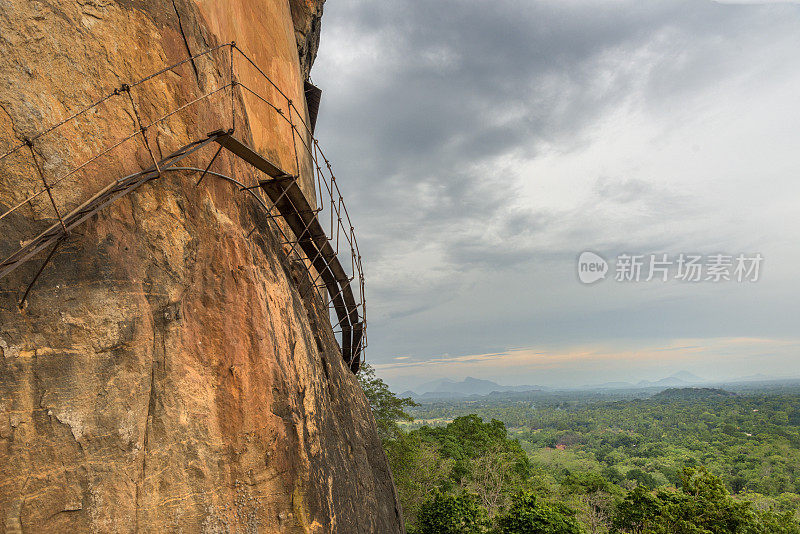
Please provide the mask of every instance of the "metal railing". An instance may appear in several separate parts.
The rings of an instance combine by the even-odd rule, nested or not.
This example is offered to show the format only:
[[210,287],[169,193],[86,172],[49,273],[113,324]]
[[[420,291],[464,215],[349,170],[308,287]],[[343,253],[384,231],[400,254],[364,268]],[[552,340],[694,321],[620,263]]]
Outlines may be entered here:
[[[366,344],[366,304],[363,268],[355,230],[331,165],[321,148],[301,110],[258,64],[231,41],[185,59],[131,83],[126,83],[42,130],[13,143],[0,157],[0,193],[11,198],[10,207],[0,205],[0,238],[4,241],[13,234],[22,245],[0,263],[1,279],[52,245],[52,248],[20,299],[19,306],[23,307],[32,288],[61,242],[69,236],[70,230],[110,203],[147,182],[172,173],[198,173],[198,187],[206,176],[224,179],[253,201],[266,213],[272,231],[282,238],[288,258],[304,266],[312,289],[317,288],[329,316],[343,293],[353,293],[354,308],[331,319],[334,332],[342,336],[341,346],[350,345],[343,337],[353,331],[351,355],[342,354],[353,369],[357,371]],[[300,246],[306,232],[294,233],[282,219],[277,204],[286,205],[285,199],[271,199],[261,190],[264,180],[249,184],[211,169],[223,149],[222,143],[206,166],[178,165],[179,161],[206,146],[207,141],[198,141],[199,134],[187,134],[189,143],[166,158],[155,156],[161,148],[155,144],[151,133],[167,127],[172,135],[188,122],[170,126],[167,122],[181,113],[212,115],[218,123],[218,131],[203,137],[230,135],[237,131],[237,121],[249,122],[250,114],[263,111],[275,127],[282,125],[287,137],[285,145],[276,149],[290,149],[293,168],[284,175],[307,186],[305,196],[335,255],[333,260],[318,247],[319,253],[310,257],[306,247]],[[212,60],[203,80],[197,75],[193,96],[183,102],[174,102],[154,118],[146,119],[139,96],[146,91],[148,83],[170,83],[167,79],[203,58]],[[76,195],[86,183],[96,182],[97,164],[125,166],[123,160],[140,141],[152,162],[152,167],[127,174],[106,186],[86,200]],[[132,117],[134,130],[99,147],[89,147],[93,128],[100,133],[99,138],[110,137],[99,117],[113,116]],[[329,279],[334,270],[343,274],[338,277],[338,295],[329,284],[320,284],[321,278]],[[319,257],[339,265],[320,268]],[[67,162],[76,151],[84,156],[73,164]],[[29,173],[34,173],[39,186],[32,187]],[[243,76],[251,80],[264,80],[262,84],[241,81]],[[71,149],[65,157],[62,153],[65,142]],[[253,135],[250,127],[241,127],[245,134]],[[348,262],[339,260],[349,254]]]

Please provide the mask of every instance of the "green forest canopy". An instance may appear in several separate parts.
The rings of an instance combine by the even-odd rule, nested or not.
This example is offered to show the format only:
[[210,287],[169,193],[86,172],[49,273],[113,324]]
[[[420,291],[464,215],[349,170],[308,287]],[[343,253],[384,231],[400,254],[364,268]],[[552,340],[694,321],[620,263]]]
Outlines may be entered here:
[[[798,510],[800,506],[800,393],[752,393],[735,395],[725,391],[708,389],[669,390],[647,399],[622,399],[611,401],[592,395],[514,397],[459,401],[440,401],[418,405],[374,384],[381,380],[368,371],[373,404],[410,533],[620,532],[639,533],[798,533]],[[405,422],[413,416],[427,424]]]

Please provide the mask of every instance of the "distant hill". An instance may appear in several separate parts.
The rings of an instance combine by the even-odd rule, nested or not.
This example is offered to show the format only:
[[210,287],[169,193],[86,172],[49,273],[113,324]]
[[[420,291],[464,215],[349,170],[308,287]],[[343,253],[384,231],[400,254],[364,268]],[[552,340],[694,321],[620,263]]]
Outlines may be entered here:
[[630,382],[622,381],[613,381],[595,385],[588,385],[583,388],[588,390],[621,389],[634,389],[657,388],[672,386],[678,387],[695,385],[708,382],[706,380],[688,371],[682,370],[667,377],[654,381],[642,380],[635,384]]
[[448,378],[444,378],[442,379],[438,379],[433,381],[427,382],[415,387],[413,391],[409,391],[406,393],[413,394],[421,394],[438,391],[445,390],[451,385],[456,383],[456,381]]
[[499,396],[532,392],[564,390],[562,391],[587,390],[595,391],[602,390],[635,390],[674,387],[679,388],[696,386],[708,382],[686,370],[682,370],[670,376],[654,381],[643,380],[635,384],[622,381],[615,381],[593,386],[576,386],[561,388],[554,388],[537,385],[505,386],[490,380],[467,377],[463,381],[458,381],[448,378],[439,379],[424,383],[410,390],[404,391],[401,396],[415,398],[419,400],[432,399],[446,399],[478,397],[482,397],[490,395]]
[[670,376],[656,381],[650,381],[644,380],[637,383],[637,387],[651,387],[674,386],[683,386],[702,383],[706,381],[705,380],[687,371],[680,371]]
[[426,383],[416,387],[414,391],[406,391],[401,395],[421,398],[444,398],[478,396],[484,396],[496,393],[502,393],[536,391],[544,389],[540,386],[504,386],[489,380],[467,377],[462,381],[458,382],[450,379],[442,379]]
[[701,383],[706,381],[706,380],[692,373],[685,370],[683,370],[673,374],[672,377],[680,379],[686,382],[695,383]]
[[664,399],[697,399],[717,397],[727,397],[736,396],[736,393],[716,388],[706,388],[691,387],[687,388],[670,388],[663,391],[652,396],[651,399],[663,400]]

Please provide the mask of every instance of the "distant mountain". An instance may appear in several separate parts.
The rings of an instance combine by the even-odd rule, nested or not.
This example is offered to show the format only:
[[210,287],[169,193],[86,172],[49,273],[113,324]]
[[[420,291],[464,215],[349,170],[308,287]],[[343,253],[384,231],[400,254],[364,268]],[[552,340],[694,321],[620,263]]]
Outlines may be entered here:
[[504,387],[490,380],[477,379],[472,377],[466,377],[462,382],[452,384],[444,385],[437,391],[444,392],[449,392],[467,394],[485,395],[497,391],[501,391],[505,389]]
[[706,380],[692,373],[685,370],[682,370],[670,376],[678,378],[686,382],[693,383],[701,383],[706,382]]
[[637,387],[644,388],[653,387],[676,386],[683,386],[702,383],[706,381],[705,380],[687,371],[681,371],[668,377],[655,381],[651,381],[643,380],[637,383]]
[[467,377],[462,381],[458,382],[450,379],[441,379],[423,384],[415,388],[414,391],[406,391],[401,395],[408,396],[427,398],[441,398],[475,396],[483,396],[495,393],[518,392],[535,391],[545,389],[540,386],[504,386],[489,380]]
[[414,389],[415,392],[421,393],[425,393],[435,391],[439,391],[441,387],[445,386],[449,384],[454,384],[457,382],[448,378],[444,378],[428,382],[422,384]]
[[640,388],[658,387],[669,386],[684,386],[690,383],[675,377],[668,377],[655,381],[642,380],[635,385]]
[[692,387],[688,388],[670,388],[663,391],[652,396],[651,399],[685,399],[687,400],[703,398],[736,396],[736,393],[716,388],[701,388]]
[[[554,388],[537,385],[505,386],[489,380],[467,377],[461,381],[445,378],[428,382],[402,393],[401,397],[411,397],[421,399],[437,399],[479,397],[490,395],[503,395],[542,391],[554,391]],[[688,371],[682,370],[668,377],[653,381],[643,380],[635,384],[623,381],[614,381],[596,385],[565,388],[565,390],[589,390],[624,389],[633,390],[638,389],[680,387],[689,387],[708,382]]]

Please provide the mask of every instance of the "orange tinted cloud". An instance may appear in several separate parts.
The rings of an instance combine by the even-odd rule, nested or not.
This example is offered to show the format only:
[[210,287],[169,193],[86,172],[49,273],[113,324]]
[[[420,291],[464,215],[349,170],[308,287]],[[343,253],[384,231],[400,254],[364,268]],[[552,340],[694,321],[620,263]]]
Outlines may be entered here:
[[500,352],[456,356],[444,355],[424,360],[405,359],[386,364],[378,364],[374,366],[384,377],[396,377],[429,374],[437,376],[461,376],[471,374],[487,375],[496,374],[508,375],[510,371],[519,370],[520,374],[544,370],[567,369],[583,366],[592,367],[603,364],[618,367],[629,362],[639,364],[670,362],[677,365],[715,357],[719,358],[732,357],[745,358],[777,352],[796,351],[800,346],[800,339],[781,339],[732,337],[728,338],[694,338],[678,339],[631,348],[629,343],[602,343],[561,348],[532,347],[511,349]]

